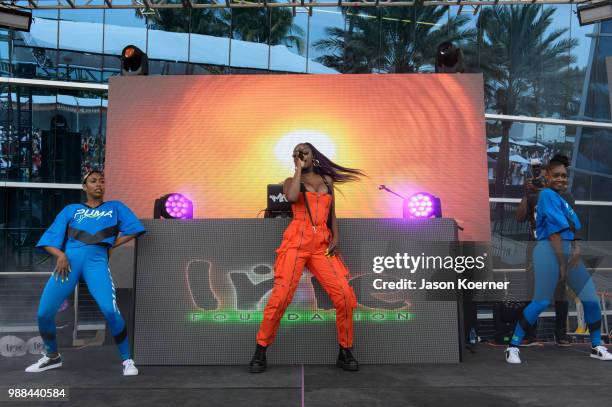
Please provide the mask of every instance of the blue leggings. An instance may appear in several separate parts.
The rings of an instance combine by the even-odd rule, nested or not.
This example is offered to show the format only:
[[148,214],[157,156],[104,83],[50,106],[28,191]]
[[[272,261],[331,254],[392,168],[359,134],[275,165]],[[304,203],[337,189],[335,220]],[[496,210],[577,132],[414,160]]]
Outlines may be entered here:
[[86,245],[75,248],[67,248],[66,253],[72,271],[68,274],[68,279],[62,283],[61,278],[55,279],[55,275],[51,276],[44,289],[41,297],[37,315],[40,333],[48,353],[57,353],[55,317],[57,311],[67,296],[73,292],[78,281],[82,278],[86,283],[92,296],[96,301],[109,326],[110,331],[118,346],[123,360],[130,359],[130,354],[126,326],[117,306],[114,286],[108,265],[108,256],[106,247],[98,245]]
[[[540,313],[550,305],[556,289],[559,277],[559,264],[550,240],[541,240],[536,244],[533,254],[533,263],[535,279],[534,299],[524,310],[522,319],[517,323],[511,343],[517,346],[521,343],[527,328],[534,325]],[[581,260],[577,267],[568,270],[567,283],[580,299],[584,308],[585,320],[589,327],[592,346],[597,346],[601,344],[601,311],[593,280]],[[564,255],[569,256],[571,249],[571,241],[562,241]]]

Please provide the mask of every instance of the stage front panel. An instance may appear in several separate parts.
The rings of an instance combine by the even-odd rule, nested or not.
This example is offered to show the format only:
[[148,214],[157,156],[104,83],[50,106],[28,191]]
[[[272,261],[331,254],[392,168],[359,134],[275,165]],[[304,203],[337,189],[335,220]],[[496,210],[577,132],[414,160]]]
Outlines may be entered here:
[[[288,223],[288,219],[212,219],[191,221],[157,220],[143,221],[148,232],[138,240],[135,297],[135,358],[139,364],[170,365],[193,364],[247,364],[255,348],[255,336],[273,284],[275,250]],[[416,277],[398,269],[378,274],[373,273],[373,257],[398,254],[445,256],[455,254],[457,233],[456,223],[450,219],[410,220],[392,219],[339,219],[342,256],[350,272],[350,283],[356,294],[358,305],[354,312],[355,353],[360,363],[446,363],[459,361],[457,301],[453,290],[438,294],[422,290],[374,290],[373,279],[397,280]],[[292,302],[284,316],[275,342],[268,353],[270,363],[332,363],[337,354],[335,312],[330,300],[310,273],[305,270]],[[433,281],[457,279],[454,272],[420,271],[417,277]]]

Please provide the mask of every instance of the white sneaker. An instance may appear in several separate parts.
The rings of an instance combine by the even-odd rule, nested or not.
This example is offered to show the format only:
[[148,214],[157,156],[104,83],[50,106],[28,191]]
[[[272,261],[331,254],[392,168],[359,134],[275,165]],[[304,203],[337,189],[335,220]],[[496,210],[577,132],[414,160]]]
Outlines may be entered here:
[[508,347],[505,352],[505,355],[507,363],[514,364],[521,364],[520,353],[520,351],[518,347]]
[[592,348],[590,356],[592,358],[598,359],[604,361],[608,361],[612,360],[612,355],[607,349],[605,346],[599,345],[599,346]]
[[135,376],[139,374],[139,372],[135,365],[133,360],[132,359],[128,359],[122,362],[123,366],[123,375],[126,376]]
[[29,373],[36,372],[36,373],[41,372],[52,369],[62,367],[62,360],[59,354],[56,358],[52,359],[43,354],[43,357],[33,364],[29,366],[24,370]]

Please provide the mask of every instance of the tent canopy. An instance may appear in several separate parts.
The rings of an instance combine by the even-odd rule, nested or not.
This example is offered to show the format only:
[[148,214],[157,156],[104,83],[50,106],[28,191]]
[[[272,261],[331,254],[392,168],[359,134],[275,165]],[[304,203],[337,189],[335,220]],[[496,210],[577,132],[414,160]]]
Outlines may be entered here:
[[[526,147],[547,147],[543,144],[538,142],[532,142],[525,140],[516,140],[512,138],[509,138],[509,143],[512,144],[521,146]],[[500,135],[499,137],[495,137],[491,138],[488,139],[489,143],[496,144],[502,143],[501,142],[502,137]]]
[[[60,33],[58,41],[58,20],[35,17],[33,19],[30,32],[19,33],[27,46],[51,49],[60,49],[80,52],[120,56],[124,46],[134,45],[145,51],[150,59],[201,64],[228,66],[242,68],[267,69],[284,72],[304,72],[322,74],[333,74],[338,72],[319,63],[303,57],[291,51],[284,45],[269,45],[265,44],[199,34],[180,33],[149,29],[145,27],[121,26],[98,23],[63,20],[59,21]],[[231,61],[230,58],[230,41],[231,43]]]
[[514,162],[522,164],[529,164],[530,161],[519,155],[515,154],[509,157],[510,162]]

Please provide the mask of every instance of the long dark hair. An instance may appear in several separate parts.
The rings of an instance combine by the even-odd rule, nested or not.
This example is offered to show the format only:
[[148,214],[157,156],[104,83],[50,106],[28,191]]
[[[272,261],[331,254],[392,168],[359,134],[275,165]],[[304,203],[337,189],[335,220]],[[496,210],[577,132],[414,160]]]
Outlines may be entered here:
[[[354,181],[358,181],[360,177],[365,177],[366,175],[364,172],[358,169],[350,168],[341,166],[333,162],[317,149],[309,142],[304,142],[303,145],[306,145],[310,148],[313,155],[313,171],[317,174],[324,176],[326,175],[332,178],[334,183],[344,183]],[[314,165],[314,160],[318,160],[318,165]]]

